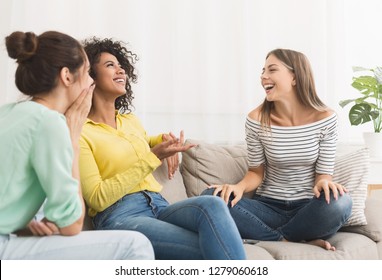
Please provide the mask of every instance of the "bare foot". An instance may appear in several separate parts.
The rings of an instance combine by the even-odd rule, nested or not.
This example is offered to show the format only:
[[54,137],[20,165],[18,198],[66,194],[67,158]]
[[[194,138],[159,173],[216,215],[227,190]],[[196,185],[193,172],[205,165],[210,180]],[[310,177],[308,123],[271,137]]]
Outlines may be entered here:
[[317,240],[312,240],[305,243],[321,247],[327,250],[335,251],[337,249],[333,246],[327,241],[320,239],[315,239]]
[[[329,242],[322,239],[315,239],[317,240],[305,241],[301,241],[304,243],[310,244],[316,246],[318,246],[324,249],[334,251],[337,249],[329,243]],[[290,242],[284,238],[280,241],[286,242]]]

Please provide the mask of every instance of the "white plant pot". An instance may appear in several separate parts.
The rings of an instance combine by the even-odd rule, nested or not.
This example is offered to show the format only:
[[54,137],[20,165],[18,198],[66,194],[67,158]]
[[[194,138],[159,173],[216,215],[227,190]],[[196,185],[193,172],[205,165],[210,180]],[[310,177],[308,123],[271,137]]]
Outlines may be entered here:
[[372,158],[382,159],[382,131],[381,133],[369,132],[364,132],[363,134],[365,145],[369,150],[370,156]]

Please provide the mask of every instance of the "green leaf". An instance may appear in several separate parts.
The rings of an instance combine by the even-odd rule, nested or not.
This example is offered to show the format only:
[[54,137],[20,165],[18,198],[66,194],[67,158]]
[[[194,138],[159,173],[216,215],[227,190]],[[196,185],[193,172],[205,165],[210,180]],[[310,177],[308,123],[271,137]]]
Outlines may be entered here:
[[370,71],[370,69],[358,66],[353,66],[352,68],[353,72],[364,71]]
[[373,69],[370,69],[362,67],[353,67],[353,71],[358,73],[352,79],[352,87],[359,91],[361,97],[353,99],[348,99],[340,101],[339,106],[344,107],[353,102],[353,106],[349,111],[349,120],[352,125],[359,125],[368,122],[373,121],[374,131],[379,132],[382,130],[382,67],[377,67]]
[[354,100],[356,104],[365,103],[369,103],[367,104],[372,105],[368,102],[364,102],[366,101],[364,100],[368,98],[368,96],[363,96],[365,97],[358,98]]
[[339,102],[339,105],[343,108],[344,107],[350,103],[354,102],[356,100],[354,99],[346,99],[348,100],[343,100]]
[[360,91],[362,94],[367,95],[378,90],[378,82],[375,77],[369,76],[362,76],[358,77],[354,77],[353,80],[352,86],[356,89]]
[[370,105],[366,103],[360,103],[362,104],[357,104],[352,107],[349,112],[349,118],[351,125],[355,125],[356,126],[370,121],[373,120],[379,116],[379,112],[372,109]]

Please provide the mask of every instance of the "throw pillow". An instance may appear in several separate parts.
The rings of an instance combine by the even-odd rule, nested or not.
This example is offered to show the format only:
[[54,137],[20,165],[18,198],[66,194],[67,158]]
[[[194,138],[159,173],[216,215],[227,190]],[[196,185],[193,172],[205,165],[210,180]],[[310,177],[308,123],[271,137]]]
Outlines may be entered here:
[[[202,141],[192,140],[187,140],[186,143],[193,143],[198,144],[198,146],[183,153],[180,171],[182,174],[188,197],[198,195],[209,185],[226,183],[233,184],[238,182],[242,179],[246,172],[248,167],[247,160],[247,153],[245,145],[230,145],[224,146],[206,143]],[[366,225],[367,221],[364,213],[367,194],[367,184],[369,160],[368,150],[366,148],[339,153],[336,158],[335,169],[333,177],[334,181],[343,185],[348,189],[353,201],[353,206],[351,216],[344,226]]]
[[369,154],[367,148],[364,148],[345,154],[337,156],[335,166],[333,177],[333,181],[341,184],[347,188],[353,201],[353,205],[351,215],[350,217],[344,226],[366,225],[367,221],[365,215],[365,203],[367,196],[367,185],[369,169]]
[[366,201],[365,215],[367,218],[367,225],[355,226],[347,226],[340,229],[340,231],[346,232],[350,232],[364,235],[376,242],[382,241],[382,220],[380,217],[382,211],[382,207],[381,200],[377,199],[378,198],[369,197]]
[[182,174],[188,197],[199,195],[211,184],[218,184],[229,183],[233,184],[239,182],[245,174],[248,168],[246,147],[238,145],[223,145],[209,144],[202,141],[192,140],[187,140],[185,144],[192,143],[198,145],[182,154],[182,161],[180,171]]

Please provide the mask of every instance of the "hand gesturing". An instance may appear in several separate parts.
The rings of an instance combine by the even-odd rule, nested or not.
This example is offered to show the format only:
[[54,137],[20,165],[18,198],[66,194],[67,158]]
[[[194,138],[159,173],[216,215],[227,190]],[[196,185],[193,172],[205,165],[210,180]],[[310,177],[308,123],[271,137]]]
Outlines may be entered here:
[[184,145],[184,133],[182,130],[180,133],[180,137],[178,138],[172,133],[167,134],[163,134],[163,142],[153,147],[151,150],[160,160],[166,159],[168,166],[168,175],[169,179],[172,179],[179,165],[179,159],[178,152],[183,152],[191,148],[196,146],[196,144],[192,144]]

